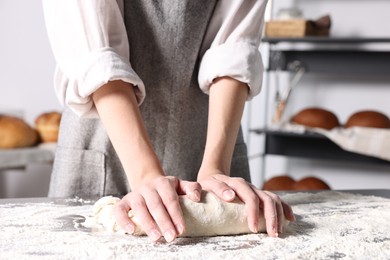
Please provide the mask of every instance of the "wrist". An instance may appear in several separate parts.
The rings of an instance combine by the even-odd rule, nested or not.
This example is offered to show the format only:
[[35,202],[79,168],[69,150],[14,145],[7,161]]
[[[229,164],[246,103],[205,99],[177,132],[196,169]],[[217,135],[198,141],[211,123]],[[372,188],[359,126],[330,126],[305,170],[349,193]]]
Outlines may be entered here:
[[201,181],[215,175],[221,175],[230,176],[230,171],[222,169],[222,167],[219,167],[208,165],[207,166],[202,164],[202,165],[198,173],[197,181]]
[[141,152],[142,156],[138,156],[128,157],[132,159],[128,161],[124,166],[125,171],[130,185],[133,190],[145,183],[150,181],[159,177],[165,176],[164,172],[158,159],[156,155],[152,152],[148,153],[142,153]]

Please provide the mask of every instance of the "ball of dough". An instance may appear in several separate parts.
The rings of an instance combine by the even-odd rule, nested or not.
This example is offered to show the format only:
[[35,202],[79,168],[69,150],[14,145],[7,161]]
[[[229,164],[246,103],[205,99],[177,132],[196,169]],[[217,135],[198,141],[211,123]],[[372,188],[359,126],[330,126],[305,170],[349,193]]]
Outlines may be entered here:
[[344,128],[355,127],[355,126],[362,127],[383,128],[390,128],[390,119],[384,114],[380,112],[367,110],[368,111],[360,111],[355,113],[350,116],[345,124]]
[[295,115],[291,118],[291,122],[302,125],[308,127],[322,128],[325,129],[330,130],[340,125],[339,121],[336,115],[330,111],[320,108],[307,108],[302,110]]
[[264,184],[262,189],[264,190],[275,191],[284,191],[293,190],[293,187],[295,183],[295,180],[289,176],[285,175],[281,176],[278,176],[271,178],[267,181]]
[[[232,202],[228,203],[221,200],[213,194],[208,192],[202,192],[201,202],[194,202],[185,196],[179,196],[179,200],[183,214],[186,227],[185,231],[180,237],[216,236],[223,235],[232,235],[252,233],[248,226],[246,208],[244,204],[237,198]],[[114,206],[120,200],[115,197],[103,197],[95,203],[93,209],[96,221],[108,230],[115,232],[119,231],[123,232],[115,222],[113,211]],[[137,217],[130,211],[128,215],[131,220],[137,225],[133,235],[143,235],[147,234],[143,230]],[[265,220],[262,212],[259,219],[259,232],[266,232]],[[289,222],[283,217],[283,224],[285,228]]]
[[61,118],[61,114],[57,112],[47,112],[49,113],[44,113],[37,117],[35,121],[35,127],[39,134],[40,140],[42,142],[57,142],[58,138],[59,128]]
[[19,118],[8,116],[0,115],[0,148],[19,148],[28,147],[32,146],[36,144],[38,139],[38,135],[36,131],[27,124],[26,122]]

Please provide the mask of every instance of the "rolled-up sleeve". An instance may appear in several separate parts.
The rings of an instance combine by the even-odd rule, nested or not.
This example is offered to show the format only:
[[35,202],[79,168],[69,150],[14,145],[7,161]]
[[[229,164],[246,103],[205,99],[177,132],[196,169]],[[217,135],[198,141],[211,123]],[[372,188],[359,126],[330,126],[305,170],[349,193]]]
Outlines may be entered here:
[[108,82],[114,80],[122,80],[136,86],[136,93],[139,104],[145,99],[145,88],[142,81],[132,68],[129,59],[129,45],[120,5],[120,1],[112,0],[43,0],[43,8],[48,35],[57,65],[54,81],[56,93],[61,103],[67,106],[80,116],[96,117],[97,113],[91,95],[99,88]]
[[260,92],[263,76],[264,69],[259,48],[264,20],[264,14],[267,0],[226,0],[218,2],[202,45],[201,54],[201,60],[198,78],[199,85],[203,92],[209,93],[209,89],[214,79],[221,77],[228,76],[247,84],[249,88],[249,92],[248,101]]

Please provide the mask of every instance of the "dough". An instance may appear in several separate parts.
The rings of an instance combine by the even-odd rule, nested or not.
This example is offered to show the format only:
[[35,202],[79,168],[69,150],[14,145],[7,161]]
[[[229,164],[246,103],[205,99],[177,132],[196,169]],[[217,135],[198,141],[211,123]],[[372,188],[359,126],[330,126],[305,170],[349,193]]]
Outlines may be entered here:
[[[207,192],[203,192],[201,201],[197,203],[192,201],[185,196],[179,197],[184,217],[186,228],[186,232],[180,236],[185,237],[212,236],[225,235],[231,235],[252,233],[248,227],[246,209],[245,205],[238,199],[233,202],[229,203],[222,201],[212,193]],[[93,209],[96,222],[102,225],[107,229],[113,232],[122,231],[116,223],[113,214],[113,209],[115,204],[121,200],[118,198],[109,196],[102,198],[95,203]],[[139,221],[130,210],[129,217],[136,225],[136,229],[133,235],[145,235],[145,233],[139,225]],[[265,222],[262,215],[259,219],[259,232],[266,232]],[[288,222],[285,218],[282,225],[287,226]]]

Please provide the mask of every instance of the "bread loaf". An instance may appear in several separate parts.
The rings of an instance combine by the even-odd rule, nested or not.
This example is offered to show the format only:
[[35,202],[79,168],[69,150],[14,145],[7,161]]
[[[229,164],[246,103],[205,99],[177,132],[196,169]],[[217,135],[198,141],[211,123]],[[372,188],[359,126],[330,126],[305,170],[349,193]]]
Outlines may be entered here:
[[277,176],[270,179],[266,182],[264,183],[263,188],[265,190],[272,190],[270,191],[278,190],[282,190],[286,191],[289,190],[293,190],[295,182],[295,180],[290,177],[286,175],[282,175],[284,176]]
[[0,115],[0,148],[6,149],[11,148],[17,148],[28,147],[32,146],[36,144],[38,139],[38,133],[24,121],[18,118],[10,116]]
[[59,127],[61,118],[61,114],[58,112],[48,112],[42,114],[36,118],[35,123],[35,127],[39,134],[40,141],[43,142],[57,142],[58,140]]
[[360,111],[353,114],[349,117],[344,126],[346,128],[358,126],[358,127],[362,127],[383,128],[390,128],[390,119],[384,114],[380,112],[368,110],[366,111]]
[[282,175],[280,176],[276,176],[272,178],[265,182],[262,189],[272,191],[287,191],[294,190],[298,191],[305,190],[330,190],[329,185],[322,180],[316,177],[306,177],[298,181],[296,181],[292,178],[286,175]]
[[337,116],[333,113],[327,110],[320,108],[306,108],[297,113],[296,115],[291,118],[291,122],[302,125],[308,127],[312,127],[321,128],[329,130],[334,129],[332,128],[337,127],[340,125]]

